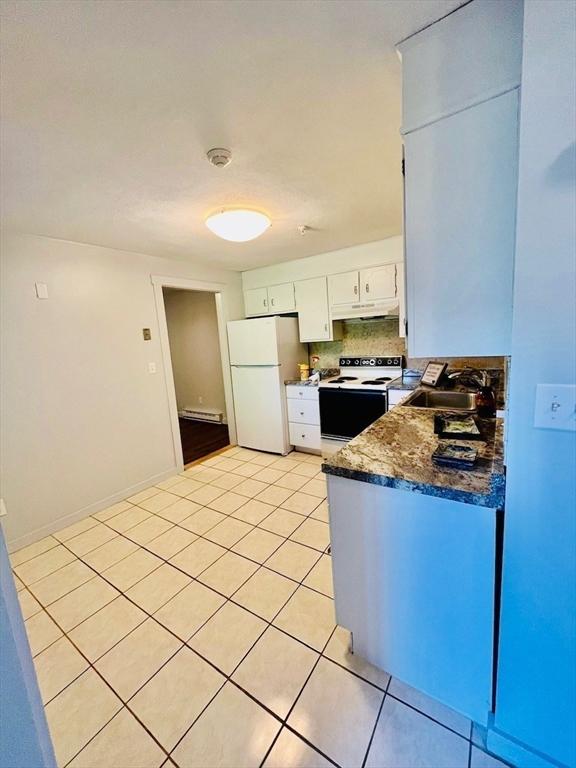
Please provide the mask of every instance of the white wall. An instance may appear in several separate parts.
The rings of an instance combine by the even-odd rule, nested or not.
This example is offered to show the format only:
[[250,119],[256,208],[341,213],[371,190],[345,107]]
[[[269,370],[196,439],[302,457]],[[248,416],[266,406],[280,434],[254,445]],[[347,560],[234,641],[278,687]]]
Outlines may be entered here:
[[247,271],[242,273],[243,289],[255,288],[354,270],[376,265],[403,261],[403,239],[400,235],[385,239],[295,260]]
[[536,383],[575,383],[576,364],[575,164],[576,18],[573,0],[529,0],[525,1],[517,234],[509,406],[502,616],[495,725],[497,732],[489,735],[489,746],[518,765],[541,765],[536,758],[521,759],[498,735],[506,734],[565,765],[576,764],[576,658],[575,635],[576,597],[576,433],[533,428]]
[[197,292],[172,289],[164,289],[164,298],[178,410],[188,407],[204,406],[221,410],[226,418],[226,408],[215,299],[214,294],[206,292]]
[[[99,247],[33,236],[9,236],[2,246],[2,356],[1,493],[9,509],[4,526],[11,549],[44,535],[172,471],[176,466],[162,363],[151,274],[176,276],[223,283],[227,319],[244,316],[238,273]],[[50,293],[49,300],[36,299],[34,282],[46,282]],[[141,328],[152,328],[152,341],[144,342]],[[157,374],[148,374],[148,362],[157,362]]]

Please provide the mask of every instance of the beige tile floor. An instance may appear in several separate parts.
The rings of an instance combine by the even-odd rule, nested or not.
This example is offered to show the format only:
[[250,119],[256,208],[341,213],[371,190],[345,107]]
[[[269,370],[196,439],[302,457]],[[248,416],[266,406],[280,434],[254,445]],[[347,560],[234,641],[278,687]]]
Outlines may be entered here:
[[233,447],[10,556],[59,766],[79,768],[242,768],[313,768],[333,765],[354,768],[498,768],[504,765],[482,750],[481,731],[464,718],[349,653],[349,634],[334,621],[326,487],[318,457],[295,452],[284,458]]

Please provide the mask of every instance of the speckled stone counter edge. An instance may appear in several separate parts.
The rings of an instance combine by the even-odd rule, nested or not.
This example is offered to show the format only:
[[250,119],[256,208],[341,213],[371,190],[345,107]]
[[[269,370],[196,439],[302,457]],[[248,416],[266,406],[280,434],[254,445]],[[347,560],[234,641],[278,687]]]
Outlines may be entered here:
[[[397,475],[385,471],[390,465],[390,457],[382,461],[382,471],[378,471],[378,460],[372,460],[370,469],[355,467],[350,464],[355,452],[362,454],[362,450],[358,444],[368,442],[375,446],[380,429],[390,418],[417,421],[434,416],[429,413],[425,416],[422,409],[401,406],[383,416],[340,451],[322,464],[322,471],[327,474],[411,492],[454,500],[468,504],[498,509],[502,509],[504,504],[505,484],[505,476],[503,462],[503,421],[497,418],[494,423],[494,434],[488,446],[491,455],[488,487],[486,491],[469,490],[450,486],[451,471],[442,470],[444,484],[440,485],[401,477],[401,461],[398,462]],[[454,484],[462,483],[463,478],[473,479],[475,470],[467,472],[454,470]],[[429,470],[433,467],[429,453],[426,458]],[[386,450],[386,444],[380,444],[377,448]]]

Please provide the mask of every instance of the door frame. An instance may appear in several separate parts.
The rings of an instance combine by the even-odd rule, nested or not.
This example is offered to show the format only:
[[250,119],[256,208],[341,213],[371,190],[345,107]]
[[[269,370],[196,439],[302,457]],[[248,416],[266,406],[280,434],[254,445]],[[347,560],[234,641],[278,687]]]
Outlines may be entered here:
[[178,417],[178,412],[165,306],[163,288],[174,288],[189,291],[214,293],[225,399],[230,444],[236,445],[236,427],[232,391],[232,385],[226,327],[228,316],[228,304],[225,284],[221,283],[195,280],[184,278],[159,275],[150,275],[153,287],[159,332],[159,338],[171,427],[175,462],[178,469],[182,469],[184,465]]

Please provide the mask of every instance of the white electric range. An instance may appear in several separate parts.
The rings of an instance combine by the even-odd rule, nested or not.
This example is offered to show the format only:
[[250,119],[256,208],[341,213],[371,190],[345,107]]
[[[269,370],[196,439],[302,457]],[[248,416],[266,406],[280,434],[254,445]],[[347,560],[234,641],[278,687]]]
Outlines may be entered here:
[[387,387],[389,382],[401,376],[403,369],[403,359],[400,355],[385,357],[350,357],[340,358],[340,375],[319,382],[320,417],[322,453],[327,456],[333,454],[387,411]]

